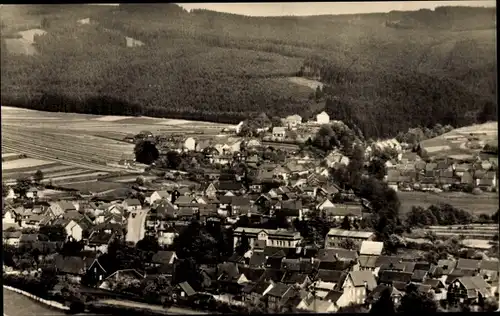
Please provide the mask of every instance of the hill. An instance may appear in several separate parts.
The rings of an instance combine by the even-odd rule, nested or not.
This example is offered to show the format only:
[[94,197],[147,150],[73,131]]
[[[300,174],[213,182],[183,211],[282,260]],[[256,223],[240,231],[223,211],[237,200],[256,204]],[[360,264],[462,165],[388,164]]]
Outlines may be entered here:
[[[42,110],[117,115],[139,115],[210,120],[232,123],[256,113],[265,112],[270,116],[297,113],[307,118],[325,106],[334,119],[345,120],[360,127],[367,137],[384,137],[415,126],[433,124],[447,115],[449,123],[455,126],[471,124],[496,114],[495,8],[446,8],[433,11],[399,12],[334,16],[290,17],[251,17],[200,10],[186,11],[174,4],[137,5],[129,4],[116,7],[76,5],[47,6],[41,5],[17,6],[9,11],[2,6],[2,75],[1,90],[2,104]],[[26,28],[42,28],[48,34],[36,38],[34,46],[39,53],[33,56],[17,55],[8,52],[4,39]],[[318,77],[325,84],[326,98],[318,101],[311,98],[312,89],[287,79],[298,74],[307,77]],[[386,128],[382,122],[388,113],[408,113],[407,109],[413,109],[410,121],[402,118],[394,128]],[[420,21],[411,27],[394,27],[395,21],[405,21],[409,19]],[[145,43],[139,47],[127,47],[126,36]],[[90,18],[91,24],[79,25],[76,20]],[[431,119],[421,113],[431,112],[440,114]],[[31,23],[18,24],[16,15]]]

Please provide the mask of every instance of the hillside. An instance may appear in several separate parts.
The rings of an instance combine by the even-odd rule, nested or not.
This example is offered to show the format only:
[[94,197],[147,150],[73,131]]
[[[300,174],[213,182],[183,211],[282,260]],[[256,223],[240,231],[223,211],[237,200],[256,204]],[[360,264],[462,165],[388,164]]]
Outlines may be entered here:
[[[2,75],[1,90],[2,104],[44,110],[117,115],[141,115],[210,120],[233,123],[254,113],[265,112],[271,116],[297,113],[309,117],[324,106],[334,119],[342,119],[360,127],[367,137],[383,137],[419,125],[430,125],[448,115],[448,123],[457,126],[471,124],[496,114],[495,8],[449,8],[432,11],[333,16],[261,18],[196,10],[189,13],[174,4],[136,5],[129,4],[116,7],[69,5],[44,6],[40,5],[2,7]],[[36,38],[33,46],[38,53],[30,56],[9,52],[5,39],[29,28],[42,28],[47,34]],[[318,74],[327,92],[326,100],[316,102],[309,97],[314,90],[287,79],[295,76],[302,69],[302,76],[309,77]],[[381,122],[389,114],[408,113],[408,109],[414,109],[393,128],[385,128]],[[394,27],[394,21],[409,20],[421,21],[409,27]],[[144,42],[142,47],[127,47],[125,36]],[[76,20],[90,18],[91,24],[81,26]],[[440,114],[430,119],[424,113],[431,112]],[[486,107],[488,115],[479,115]]]

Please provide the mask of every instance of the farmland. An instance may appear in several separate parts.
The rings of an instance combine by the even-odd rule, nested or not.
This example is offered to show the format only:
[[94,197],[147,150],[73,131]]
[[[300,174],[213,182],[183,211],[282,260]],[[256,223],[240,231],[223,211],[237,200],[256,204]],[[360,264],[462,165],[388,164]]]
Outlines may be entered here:
[[423,149],[431,156],[447,156],[457,158],[457,159],[471,157],[473,153],[478,153],[483,146],[488,143],[497,144],[498,140],[498,122],[487,122],[489,123],[480,124],[459,128],[434,138],[422,141],[420,144]]
[[475,195],[466,193],[456,192],[431,193],[429,192],[398,192],[398,195],[401,202],[401,213],[403,217],[410,211],[413,206],[420,206],[426,208],[431,205],[444,204],[449,204],[456,208],[462,209],[469,212],[474,215],[478,215],[482,213],[491,215],[498,210],[498,204],[499,198],[498,193],[484,193],[480,195]]
[[138,170],[128,169],[117,164],[122,159],[134,160],[133,150],[135,145],[121,141],[127,134],[136,134],[145,130],[158,134],[163,133],[173,133],[186,134],[198,132],[209,134],[215,134],[228,125],[179,120],[155,119],[144,117],[113,117],[79,114],[57,113],[28,110],[2,106],[1,110],[2,118],[2,181],[8,184],[13,183],[19,176],[32,176],[38,169],[43,172],[45,181],[51,180],[54,184],[95,181],[97,177],[117,173],[134,173]]

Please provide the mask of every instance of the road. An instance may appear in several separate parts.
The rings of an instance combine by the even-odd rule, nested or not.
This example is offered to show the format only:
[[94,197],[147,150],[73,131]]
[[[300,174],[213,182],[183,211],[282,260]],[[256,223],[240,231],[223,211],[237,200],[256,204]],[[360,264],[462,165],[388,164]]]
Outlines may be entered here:
[[[3,288],[3,316],[68,316],[64,311],[60,311],[46,306],[31,299],[25,296],[9,290]],[[78,314],[74,316],[97,316],[97,314],[86,313],[84,314]],[[106,316],[101,314],[98,316]]]
[[[132,211],[128,218],[127,227],[126,241],[136,243],[140,240],[144,238],[145,232],[146,218],[149,210],[139,210],[137,211]],[[136,213],[135,217],[132,216],[133,213]]]

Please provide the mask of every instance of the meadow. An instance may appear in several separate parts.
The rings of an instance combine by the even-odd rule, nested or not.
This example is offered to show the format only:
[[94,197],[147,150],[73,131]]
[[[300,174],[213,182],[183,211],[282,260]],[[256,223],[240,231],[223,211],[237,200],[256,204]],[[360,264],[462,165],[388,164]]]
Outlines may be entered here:
[[498,193],[483,193],[480,195],[475,195],[467,193],[457,192],[444,192],[440,193],[422,192],[397,192],[401,203],[400,211],[403,218],[410,211],[413,206],[420,206],[426,208],[432,205],[445,204],[449,204],[456,208],[462,209],[469,212],[474,215],[485,214],[491,215],[499,209],[499,197]]

